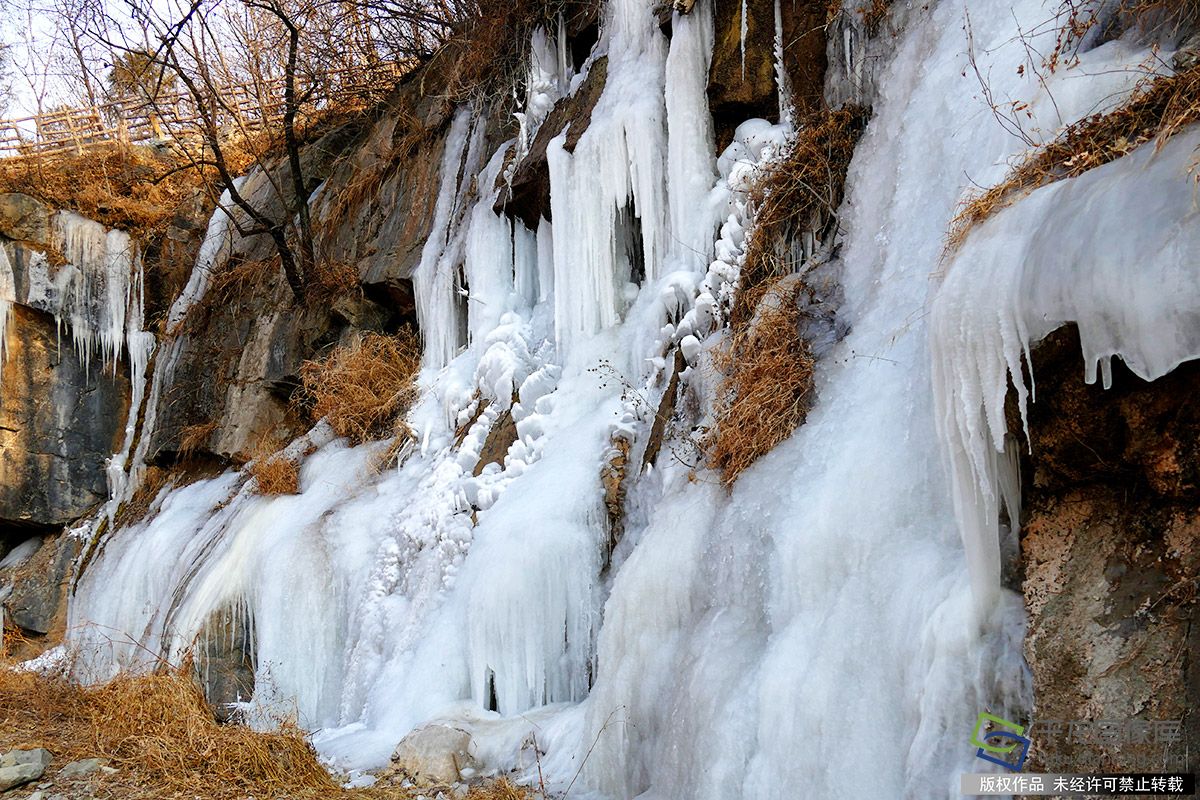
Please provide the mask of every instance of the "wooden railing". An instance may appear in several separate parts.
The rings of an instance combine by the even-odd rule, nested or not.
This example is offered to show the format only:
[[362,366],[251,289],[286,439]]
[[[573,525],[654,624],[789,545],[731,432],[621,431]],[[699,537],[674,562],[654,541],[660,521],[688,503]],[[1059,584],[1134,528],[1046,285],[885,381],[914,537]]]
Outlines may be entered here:
[[[283,110],[283,80],[225,86],[214,92],[213,98],[201,109],[188,92],[170,92],[159,95],[153,103],[145,101],[114,101],[95,106],[65,108],[21,118],[0,119],[0,157],[50,155],[82,152],[89,147],[110,143],[145,143],[180,139],[203,133],[208,116],[222,134],[235,137],[255,132],[279,120]],[[382,99],[406,71],[400,64],[369,70],[357,68],[323,74],[318,85],[300,88],[311,89],[311,98],[303,108],[309,114],[348,103],[370,103]]]

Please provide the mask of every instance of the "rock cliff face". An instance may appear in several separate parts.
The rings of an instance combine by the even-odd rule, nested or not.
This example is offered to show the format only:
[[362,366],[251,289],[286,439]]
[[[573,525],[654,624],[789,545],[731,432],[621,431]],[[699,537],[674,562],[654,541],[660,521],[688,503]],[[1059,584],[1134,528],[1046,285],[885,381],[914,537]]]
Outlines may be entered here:
[[[1197,583],[1200,579],[1200,410],[1193,401],[1200,388],[1200,363],[1188,363],[1155,382],[1146,383],[1116,364],[1112,389],[1083,384],[1081,355],[1075,328],[1063,328],[1051,335],[1034,351],[1033,362],[1039,400],[1030,406],[1029,433],[1033,451],[1024,457],[1025,515],[1021,541],[1021,586],[1029,615],[1026,654],[1034,679],[1035,721],[1151,722],[1149,739],[1138,742],[1102,738],[1084,726],[1082,734],[1043,727],[1044,734],[1034,733],[1036,763],[1047,771],[1126,771],[1184,767],[1185,743],[1200,743],[1200,671],[1200,629],[1196,617]],[[1168,726],[1157,735],[1152,723],[1183,722],[1178,733]]]
[[38,527],[58,527],[74,521],[107,498],[105,463],[119,448],[129,401],[128,365],[122,363],[114,373],[94,364],[87,367],[69,344],[62,346],[61,334],[50,316],[22,306],[15,306],[9,323],[20,330],[20,335],[10,337],[0,382],[3,393],[0,403],[0,520],[5,524]]

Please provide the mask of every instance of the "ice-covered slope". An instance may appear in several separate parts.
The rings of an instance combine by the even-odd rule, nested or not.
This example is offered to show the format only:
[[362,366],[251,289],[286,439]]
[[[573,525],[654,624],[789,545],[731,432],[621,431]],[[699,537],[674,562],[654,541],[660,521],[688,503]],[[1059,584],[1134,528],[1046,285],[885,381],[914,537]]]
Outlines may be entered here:
[[[675,343],[687,353],[686,402],[702,411],[715,389],[705,350],[719,343],[719,312],[735,281],[748,211],[742,189],[757,160],[770,156],[783,131],[765,123],[748,123],[722,158],[715,160],[703,89],[711,38],[703,1],[664,38],[643,0],[612,0],[601,46],[609,55],[607,88],[573,154],[555,140],[549,154],[554,222],[531,232],[493,213],[490,193],[472,200],[452,178],[461,170],[493,187],[504,154],[483,153],[478,124],[465,109],[452,122],[432,234],[415,279],[427,348],[422,400],[409,419],[420,440],[398,470],[377,471],[378,445],[349,448],[320,426],[293,447],[306,452],[299,496],[261,498],[232,473],[167,493],[148,520],[113,534],[83,577],[70,612],[84,671],[92,677],[186,650],[216,612],[231,611],[253,631],[257,676],[252,718],[296,708],[324,753],[345,766],[379,767],[399,739],[426,720],[447,719],[474,732],[484,768],[534,770],[534,745],[550,783],[618,798],[957,797],[959,772],[978,768],[967,741],[977,712],[1028,713],[1019,598],[1000,587],[992,533],[959,535],[995,526],[995,504],[965,481],[991,478],[987,437],[996,436],[1003,374],[1025,343],[1065,319],[1085,320],[1090,353],[1126,352],[1151,375],[1195,352],[1189,340],[1137,350],[1145,335],[1185,325],[1193,286],[1181,270],[1195,245],[1184,232],[1188,138],[1037,193],[980,227],[952,259],[943,260],[944,234],[966,189],[996,182],[1025,143],[996,122],[967,53],[969,48],[996,102],[1028,101],[1027,131],[1041,138],[1128,91],[1147,52],[1111,41],[1041,84],[1028,68],[1022,34],[1046,22],[1051,11],[1035,0],[1000,8],[980,0],[914,9],[879,80],[873,118],[850,167],[838,263],[848,335],[819,360],[816,403],[803,427],[726,490],[681,448],[630,482],[624,535],[612,554],[600,475],[618,438],[633,442],[630,463],[639,465]],[[1116,190],[1100,211],[1113,219],[1144,213],[1140,199],[1161,183],[1175,192],[1152,211],[1162,219],[1116,249],[1070,221]],[[519,433],[504,462],[472,474],[489,427],[509,411]],[[1138,251],[1159,254],[1128,306],[1114,304],[1116,276]],[[1143,325],[1171,289],[1182,305],[1152,330]],[[463,321],[452,271],[461,264],[471,287]],[[458,447],[453,434],[487,403]]]

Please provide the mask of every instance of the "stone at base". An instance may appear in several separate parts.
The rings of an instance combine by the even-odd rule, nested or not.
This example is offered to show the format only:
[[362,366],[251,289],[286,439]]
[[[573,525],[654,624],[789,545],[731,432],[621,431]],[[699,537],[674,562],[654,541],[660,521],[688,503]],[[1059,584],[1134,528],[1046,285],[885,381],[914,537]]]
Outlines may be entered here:
[[463,730],[445,725],[429,725],[412,732],[401,741],[392,756],[393,769],[401,771],[416,781],[437,784],[449,784],[461,781],[463,770],[475,771],[476,763],[471,751],[475,748],[470,734]]

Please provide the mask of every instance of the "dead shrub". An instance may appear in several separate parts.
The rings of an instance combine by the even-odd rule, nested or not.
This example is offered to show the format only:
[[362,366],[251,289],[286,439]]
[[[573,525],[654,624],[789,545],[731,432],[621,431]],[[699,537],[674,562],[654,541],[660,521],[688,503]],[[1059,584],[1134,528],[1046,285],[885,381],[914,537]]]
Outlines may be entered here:
[[416,376],[419,369],[421,352],[418,336],[407,328],[394,335],[367,333],[350,345],[337,348],[325,358],[306,362],[299,371],[302,382],[301,402],[309,406],[314,418],[326,418],[335,432],[357,443],[384,438],[408,432],[402,418],[417,397]]
[[1139,83],[1128,100],[1115,110],[1085,118],[1069,126],[1055,139],[1027,157],[1000,183],[966,200],[951,223],[947,239],[947,249],[952,250],[958,247],[972,228],[996,212],[1036,189],[1056,181],[1071,178],[1121,157],[1154,138],[1158,147],[1189,124],[1200,120],[1200,64],[1174,75],[1148,78]]
[[214,274],[204,299],[213,304],[228,305],[253,292],[255,288],[270,280],[272,276],[281,272],[280,260],[277,255],[270,258],[258,260],[232,259],[224,265],[222,270]]
[[820,241],[836,231],[836,211],[841,202],[847,168],[869,115],[866,109],[854,105],[835,110],[826,110],[809,114],[798,127],[797,134],[779,157],[764,167],[749,195],[754,209],[754,223],[744,257],[738,291],[731,314],[731,322],[736,328],[746,323],[771,279],[794,272],[796,265],[786,257],[784,244],[807,231]]
[[800,335],[797,299],[802,283],[778,277],[765,286],[757,311],[749,324],[734,333],[728,346],[715,361],[725,375],[717,405],[717,426],[704,444],[711,464],[722,471],[722,482],[731,486],[744,470],[788,437],[804,420],[809,408],[813,384],[813,359],[807,343]]

